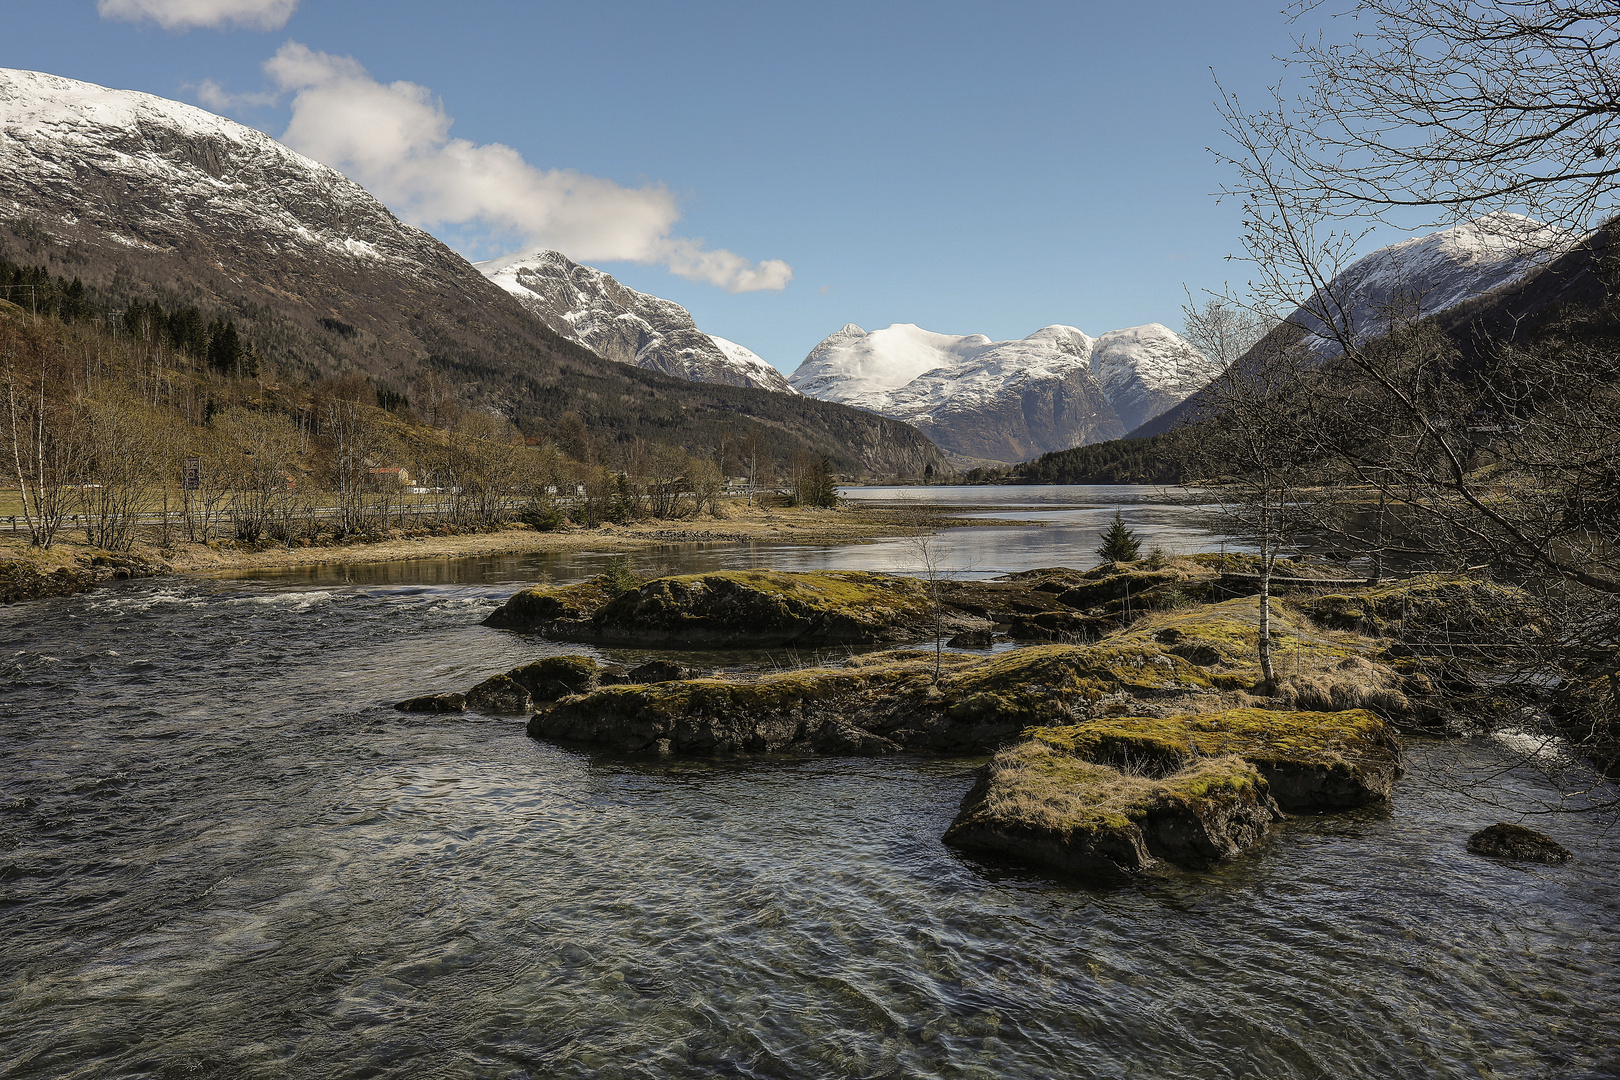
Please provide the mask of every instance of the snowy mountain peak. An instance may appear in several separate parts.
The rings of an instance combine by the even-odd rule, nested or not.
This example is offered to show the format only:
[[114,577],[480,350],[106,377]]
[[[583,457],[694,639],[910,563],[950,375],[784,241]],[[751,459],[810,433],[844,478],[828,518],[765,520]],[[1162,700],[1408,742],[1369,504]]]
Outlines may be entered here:
[[1018,340],[994,341],[983,335],[945,335],[902,323],[869,333],[851,323],[818,344],[789,379],[806,395],[863,407],[917,425],[944,448],[969,457],[1008,461],[1124,434],[1124,418],[1134,419],[1148,410],[1168,408],[1204,384],[1202,358],[1170,331],[1156,323],[1094,338],[1071,326],[1054,323]]
[[486,277],[510,293],[558,333],[611,360],[695,380],[795,393],[784,375],[749,350],[700,332],[686,309],[675,302],[628,288],[604,271],[577,263],[554,250],[539,250],[527,254],[508,256],[475,264]]

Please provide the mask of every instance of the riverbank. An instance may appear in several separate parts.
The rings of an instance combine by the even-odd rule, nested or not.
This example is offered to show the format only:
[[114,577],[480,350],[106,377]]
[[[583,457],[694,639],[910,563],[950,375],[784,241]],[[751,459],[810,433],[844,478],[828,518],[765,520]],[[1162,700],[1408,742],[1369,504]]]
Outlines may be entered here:
[[887,508],[855,505],[832,509],[764,507],[725,503],[722,516],[640,521],[587,528],[570,526],[543,533],[518,522],[478,531],[458,532],[447,528],[395,531],[383,539],[288,546],[266,543],[255,548],[225,539],[208,543],[142,541],[125,554],[112,553],[64,538],[47,551],[31,548],[22,537],[0,536],[0,603],[78,592],[115,577],[145,577],[168,573],[217,574],[294,568],[583,551],[605,547],[631,552],[673,544],[766,542],[809,545],[860,542],[958,526],[998,526],[1010,522],[954,516],[934,506]]

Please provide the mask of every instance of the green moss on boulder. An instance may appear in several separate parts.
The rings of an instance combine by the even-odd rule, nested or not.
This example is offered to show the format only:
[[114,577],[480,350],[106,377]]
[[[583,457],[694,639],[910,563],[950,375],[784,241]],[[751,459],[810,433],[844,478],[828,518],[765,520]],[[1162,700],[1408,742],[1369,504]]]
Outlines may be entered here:
[[1079,724],[1047,726],[1026,732],[1031,739],[1086,760],[1164,773],[1184,767],[1200,758],[1235,755],[1255,765],[1267,780],[1272,794],[1285,809],[1304,811],[1351,807],[1387,799],[1400,772],[1399,745],[1388,723],[1367,710],[1286,712],[1255,708],[1240,708],[1211,713],[1177,715],[1165,718],[1135,716],[1101,719]]
[[914,639],[932,628],[933,609],[923,583],[915,578],[850,571],[793,573],[760,570],[662,577],[610,599],[596,582],[561,590],[530,590],[516,595],[485,621],[491,625],[534,629],[556,639],[648,647],[674,646],[694,648],[769,647],[791,644],[814,645],[867,644]]
[[1233,857],[1260,841],[1279,814],[1256,767],[1237,757],[1203,760],[1160,779],[1129,773],[1085,759],[1046,742],[1030,740],[998,752],[966,798],[944,841],[954,846],[1105,880],[1148,871],[1161,860],[1199,868]]

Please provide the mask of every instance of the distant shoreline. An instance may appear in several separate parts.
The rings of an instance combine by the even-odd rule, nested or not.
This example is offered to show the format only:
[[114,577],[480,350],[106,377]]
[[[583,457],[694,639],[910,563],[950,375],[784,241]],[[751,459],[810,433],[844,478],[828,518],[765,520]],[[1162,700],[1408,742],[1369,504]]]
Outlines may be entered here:
[[1014,522],[953,516],[954,509],[927,504],[897,509],[857,505],[837,509],[765,508],[726,504],[723,517],[705,516],[662,520],[646,519],[620,526],[568,527],[542,533],[519,523],[479,532],[436,534],[431,530],[416,530],[373,541],[288,547],[277,544],[249,550],[230,540],[208,543],[179,542],[166,547],[138,542],[128,554],[112,554],[63,537],[48,552],[31,549],[23,538],[0,534],[0,596],[10,602],[81,592],[114,578],[184,575],[228,576],[232,574],[301,568],[584,551],[609,547],[630,552],[674,544],[768,542],[811,545],[862,542],[948,527],[1006,525]]

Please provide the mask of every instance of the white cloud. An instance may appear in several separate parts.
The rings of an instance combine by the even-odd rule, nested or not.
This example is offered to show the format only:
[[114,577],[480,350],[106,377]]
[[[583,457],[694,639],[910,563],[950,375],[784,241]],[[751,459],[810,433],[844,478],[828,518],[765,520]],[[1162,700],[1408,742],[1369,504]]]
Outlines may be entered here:
[[184,88],[193,93],[199,103],[210,109],[221,111],[242,107],[258,107],[273,106],[279,102],[281,96],[273,92],[255,93],[233,93],[227,90],[219,83],[212,79],[204,79],[200,83]]
[[449,135],[453,121],[427,88],[409,82],[379,83],[356,60],[317,52],[290,41],[265,63],[265,71],[282,90],[294,93],[291,119],[282,140],[291,147],[339,169],[374,192],[404,217],[421,226],[476,225],[501,234],[521,236],[526,246],[554,248],[581,262],[626,261],[662,265],[678,276],[722,286],[733,292],[783,289],[792,276],[791,266],[779,259],[756,263],[729,251],[705,248],[700,240],[671,235],[680,213],[673,196],[662,184],[629,189],[615,182],[565,169],[542,169],[527,163],[515,149],[498,143],[478,145]]
[[298,5],[299,0],[97,0],[97,10],[102,17],[134,22],[150,20],[171,31],[189,29],[194,27],[221,28],[232,25],[264,30],[278,29],[285,25]]

